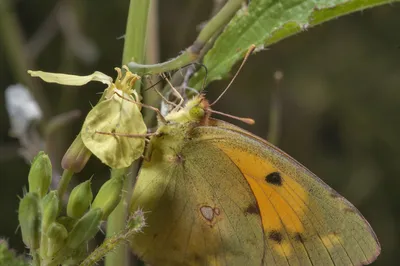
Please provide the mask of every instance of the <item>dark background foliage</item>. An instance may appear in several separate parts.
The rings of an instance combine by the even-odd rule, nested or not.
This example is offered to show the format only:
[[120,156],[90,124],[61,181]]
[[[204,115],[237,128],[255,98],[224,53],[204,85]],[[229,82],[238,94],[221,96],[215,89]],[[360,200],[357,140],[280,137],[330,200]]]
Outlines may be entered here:
[[[266,137],[269,130],[271,92],[278,87],[282,108],[278,146],[310,169],[336,190],[350,200],[363,214],[373,227],[382,245],[382,253],[375,265],[389,265],[398,261],[400,210],[400,139],[400,15],[400,5],[394,4],[360,12],[329,22],[278,43],[251,57],[232,87],[214,109],[228,113],[256,119],[255,126],[242,126],[262,137]],[[113,68],[120,65],[122,55],[123,39],[117,38],[124,34],[128,1],[99,1],[60,1],[56,20],[66,19],[65,27],[73,28],[69,14],[76,15],[77,27],[93,45],[99,56],[91,60],[81,56],[72,48],[80,41],[57,30],[54,37],[33,61],[32,68],[48,71],[81,74],[90,74],[96,69],[115,77]],[[23,245],[17,227],[17,214],[18,198],[27,182],[29,167],[18,154],[19,141],[8,135],[10,126],[4,103],[4,92],[0,93],[0,132],[0,235],[9,239],[11,246],[23,252]],[[212,9],[212,1],[176,0],[172,1],[160,1],[158,9],[160,52],[160,62],[173,57],[193,42],[197,34],[196,28],[203,22],[207,20]],[[51,108],[45,115],[49,117],[74,109],[80,109],[83,115],[71,124],[56,132],[48,143],[54,167],[60,169],[60,159],[79,129],[91,103],[95,103],[104,87],[100,84],[90,84],[83,88],[78,88],[39,83]],[[44,21],[48,19],[55,6],[55,1],[11,1],[11,6],[27,43],[33,38]],[[8,53],[3,44],[4,40],[0,45],[0,87],[3,92],[7,86],[19,82],[12,69]],[[94,174],[97,185],[107,178],[108,170],[93,157],[84,171],[76,177],[82,181]],[[227,81],[211,83],[207,90],[207,97],[212,100],[225,88]],[[278,69],[284,73],[284,78],[278,85],[272,76]],[[94,51],[78,45],[84,55]]]

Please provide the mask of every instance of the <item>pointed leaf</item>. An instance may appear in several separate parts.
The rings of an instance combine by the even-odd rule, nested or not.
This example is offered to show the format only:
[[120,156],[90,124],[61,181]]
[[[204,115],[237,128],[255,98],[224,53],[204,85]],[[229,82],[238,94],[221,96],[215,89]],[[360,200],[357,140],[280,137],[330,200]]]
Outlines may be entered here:
[[[283,1],[273,0],[254,0],[250,2],[247,10],[240,10],[228,25],[224,31],[217,39],[212,49],[206,55],[203,61],[208,70],[207,82],[224,78],[229,72],[234,64],[243,58],[249,47],[253,44],[257,46],[257,50],[261,50],[270,45],[290,36],[305,30],[313,26],[349,13],[379,5],[396,2],[400,0],[287,0]],[[192,78],[189,84],[191,88],[201,89],[205,74],[204,69],[200,69]]]

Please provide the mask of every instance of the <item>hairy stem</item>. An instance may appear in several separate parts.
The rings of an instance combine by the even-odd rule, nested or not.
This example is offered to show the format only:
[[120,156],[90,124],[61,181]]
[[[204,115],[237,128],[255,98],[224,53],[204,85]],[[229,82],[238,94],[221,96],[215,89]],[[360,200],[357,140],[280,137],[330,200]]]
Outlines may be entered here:
[[83,262],[81,262],[80,266],[90,266],[95,265],[107,254],[108,254],[124,244],[129,242],[130,238],[135,234],[141,231],[145,224],[145,220],[144,215],[142,211],[137,211],[130,216],[126,226],[123,231],[120,232],[111,236],[108,236],[101,245],[94,250]]
[[156,74],[172,70],[177,69],[195,61],[199,58],[201,51],[207,42],[228,23],[235,14],[241,7],[243,2],[242,0],[229,0],[224,6],[207,24],[201,31],[194,43],[181,54],[177,57],[171,60],[162,63],[149,65],[142,64],[139,62],[130,62],[128,66],[132,72],[134,72],[145,75],[146,74]]

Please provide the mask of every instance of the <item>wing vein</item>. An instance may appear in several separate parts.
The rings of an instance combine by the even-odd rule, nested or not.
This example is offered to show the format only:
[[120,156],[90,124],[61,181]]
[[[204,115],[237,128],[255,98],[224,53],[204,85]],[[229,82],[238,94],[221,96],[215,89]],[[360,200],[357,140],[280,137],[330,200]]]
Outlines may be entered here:
[[[192,165],[191,169],[192,169],[198,172],[198,176],[201,176],[205,182],[207,182],[210,188],[214,198],[218,201],[220,208],[224,211],[222,212],[226,213],[223,204],[221,204],[219,197],[218,198],[214,190],[212,189],[213,187],[209,181],[203,176],[197,167],[198,166]],[[235,232],[237,232],[237,229],[233,227],[232,223],[229,216],[227,214],[226,216],[228,221],[231,226]],[[221,241],[221,243],[223,243],[223,238],[220,229],[219,225],[218,227],[219,234]],[[235,235],[243,250],[243,244],[241,240],[237,235],[236,233]],[[225,252],[225,246],[222,244],[222,248],[224,249],[224,253],[222,254],[227,254]],[[226,259],[225,255],[224,256],[225,264],[228,265]],[[230,197],[228,197],[231,201],[232,201]]]
[[[304,205],[308,211],[314,218],[317,223],[323,228],[322,225],[317,217],[310,207],[309,208],[305,201],[302,199],[290,185],[288,182],[285,182],[288,187],[289,187],[291,191],[285,188],[288,192],[289,193],[296,196],[300,201],[304,203]],[[318,229],[314,226],[314,222],[309,218],[307,217],[315,230],[316,230],[318,237],[323,245],[323,246],[329,255],[333,264],[336,265],[335,261],[334,261],[331,253],[324,243],[322,239]],[[340,243],[343,249],[346,253],[349,258],[347,251],[344,248],[342,244]],[[335,237],[339,242],[339,240],[335,235]],[[330,240],[329,240],[330,242],[332,241]],[[332,245],[334,244],[332,243],[331,243]]]

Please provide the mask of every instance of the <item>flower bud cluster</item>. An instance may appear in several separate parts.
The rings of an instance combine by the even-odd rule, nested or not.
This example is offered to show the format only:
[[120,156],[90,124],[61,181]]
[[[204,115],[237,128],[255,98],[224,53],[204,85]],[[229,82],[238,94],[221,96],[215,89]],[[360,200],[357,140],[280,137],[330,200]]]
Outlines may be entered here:
[[[71,192],[67,205],[66,212],[67,216],[59,216],[62,211],[60,208],[60,199],[57,190],[49,191],[50,184],[52,179],[52,166],[49,158],[45,153],[41,152],[33,160],[29,176],[29,190],[20,201],[18,216],[22,234],[23,241],[30,250],[39,256],[40,260],[45,266],[47,262],[63,262],[75,259],[77,254],[82,250],[86,251],[87,244],[98,232],[102,221],[107,219],[110,214],[120,202],[124,180],[124,176],[114,176],[102,185],[94,200],[91,188],[91,179],[84,182],[76,186]],[[84,254],[83,259],[88,254]]]

